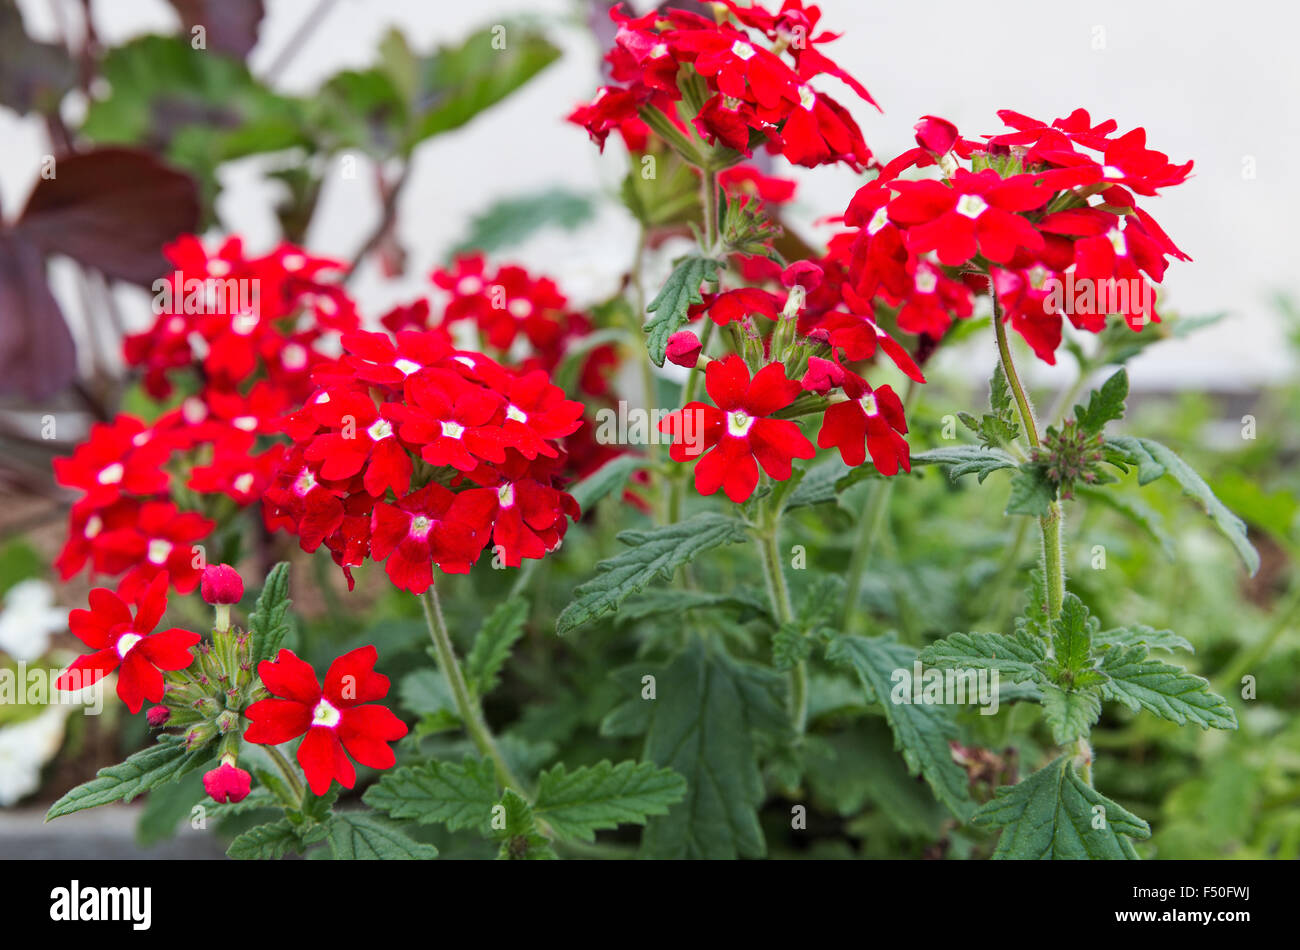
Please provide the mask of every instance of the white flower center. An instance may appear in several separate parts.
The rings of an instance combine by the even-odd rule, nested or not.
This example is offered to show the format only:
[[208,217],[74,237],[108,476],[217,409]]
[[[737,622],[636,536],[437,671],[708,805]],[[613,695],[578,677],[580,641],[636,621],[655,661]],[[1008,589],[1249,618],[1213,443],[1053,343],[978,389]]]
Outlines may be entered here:
[[1111,243],[1115,253],[1119,256],[1127,256],[1127,244],[1125,236],[1122,231],[1116,228],[1112,228],[1106,233]]
[[877,401],[874,394],[868,393],[862,396],[858,401],[864,412],[869,416],[875,417],[878,413]]
[[303,255],[294,253],[286,255],[281,262],[287,271],[296,271],[302,268],[307,261]]
[[520,319],[528,317],[533,311],[533,305],[531,301],[523,298],[516,298],[508,302],[507,308],[509,313],[513,316]]
[[929,267],[919,267],[916,272],[914,282],[917,291],[924,294],[932,294],[937,286],[937,276]]
[[816,95],[814,90],[806,84],[799,87],[798,91],[802,108],[811,112],[816,101]]
[[873,236],[883,229],[888,222],[887,206],[882,206],[876,211],[868,225],[867,230],[868,234]]
[[479,277],[472,275],[468,275],[461,278],[457,283],[457,293],[468,296],[478,294],[483,289],[483,282]]
[[732,46],[732,53],[743,61],[747,61],[755,55],[755,51],[753,47],[745,42],[738,40]]
[[189,397],[184,400],[181,408],[182,414],[186,421],[192,424],[196,424],[204,420],[207,415],[207,410],[203,401],[196,397]]
[[237,428],[247,432],[254,432],[258,427],[258,419],[253,416],[241,416],[232,420],[232,425]]
[[961,196],[957,201],[955,209],[957,213],[975,221],[988,207],[987,203],[980,195],[967,194]]
[[367,430],[368,437],[375,443],[392,436],[392,427],[389,421],[381,418],[375,421]]
[[331,704],[326,699],[322,698],[315,707],[312,714],[312,727],[336,728],[341,719],[341,713]]
[[422,368],[421,365],[411,360],[403,358],[399,358],[393,364],[404,376],[408,376]]
[[727,420],[728,432],[731,436],[738,437],[745,437],[755,421],[756,420],[741,409],[728,413]]
[[507,407],[506,417],[517,422],[526,423],[528,419],[527,414],[512,404]]
[[1107,165],[1103,167],[1103,177],[1107,180],[1121,180],[1125,178],[1125,172],[1121,169],[1115,166]]
[[448,421],[443,421],[440,423],[441,429],[441,434],[445,437],[456,439],[460,439],[465,431],[464,426],[454,422]]
[[210,276],[217,277],[223,277],[229,273],[232,269],[230,263],[222,259],[212,259],[207,262],[207,271]]
[[118,640],[115,646],[115,650],[120,658],[124,659],[134,646],[144,638],[134,633],[124,633]]
[[422,515],[416,515],[411,520],[409,531],[409,535],[416,540],[423,540],[427,537],[431,530],[434,522],[426,516]]
[[499,503],[502,508],[509,508],[513,506],[515,493],[513,483],[506,483],[498,488],[498,497]]
[[293,488],[296,495],[303,497],[316,487],[317,482],[313,474],[308,470],[304,469],[295,481]]
[[668,53],[668,49],[667,45],[663,43],[659,43],[652,47],[649,53],[649,57],[655,59],[664,57]]
[[254,481],[254,476],[250,473],[243,473],[233,480],[233,488],[242,494],[247,494],[252,488]]
[[299,344],[292,343],[285,346],[281,354],[282,365],[288,370],[298,370],[303,368],[307,365],[308,357],[307,350]]
[[87,521],[83,533],[85,538],[92,539],[96,537],[103,529],[103,519],[97,514],[91,516]]
[[246,336],[252,333],[256,328],[259,322],[259,318],[255,314],[245,312],[237,315],[232,319],[232,331],[238,335]]
[[121,463],[115,462],[102,469],[97,477],[98,483],[102,485],[108,485],[120,483],[124,475],[124,467]]
[[173,544],[167,540],[161,539],[151,539],[148,544],[147,549],[147,558],[149,562],[157,566],[163,565],[173,549]]

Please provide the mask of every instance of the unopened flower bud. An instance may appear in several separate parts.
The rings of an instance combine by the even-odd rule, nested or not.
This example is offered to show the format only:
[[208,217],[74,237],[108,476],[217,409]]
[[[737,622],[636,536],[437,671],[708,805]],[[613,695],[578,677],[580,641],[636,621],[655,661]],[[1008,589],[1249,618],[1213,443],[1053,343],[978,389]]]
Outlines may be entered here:
[[690,368],[696,367],[702,348],[701,342],[694,332],[687,330],[682,330],[672,335],[667,342],[665,353],[667,360],[677,365]]
[[153,728],[159,728],[165,725],[171,716],[171,710],[165,706],[152,706],[146,713],[146,719],[149,726]]
[[214,605],[229,605],[238,603],[243,596],[244,586],[242,579],[234,567],[224,564],[206,566],[202,574],[200,585],[201,595],[205,602]]
[[935,116],[926,115],[914,126],[916,142],[922,147],[936,155],[944,155],[952,149],[958,138],[958,131],[955,125],[949,121]]
[[241,802],[251,792],[251,774],[235,766],[229,757],[223,757],[221,766],[204,774],[203,783],[206,792],[218,803]]

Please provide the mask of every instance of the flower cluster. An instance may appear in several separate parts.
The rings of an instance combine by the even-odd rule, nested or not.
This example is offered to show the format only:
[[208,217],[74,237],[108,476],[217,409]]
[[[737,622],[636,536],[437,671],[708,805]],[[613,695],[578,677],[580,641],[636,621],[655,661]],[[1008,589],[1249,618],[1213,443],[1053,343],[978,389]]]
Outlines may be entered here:
[[394,335],[361,331],[343,335],[343,359],[317,373],[319,388],[283,426],[293,441],[265,498],[268,525],[296,533],[304,550],[326,546],[352,583],[350,568],[369,558],[385,562],[387,574],[398,587],[420,594],[431,585],[433,564],[448,573],[465,573],[489,542],[503,565],[518,566],[523,558],[539,558],[557,547],[578,508],[572,497],[558,489],[565,455],[556,442],[578,428],[583,405],[566,399],[544,372],[512,370],[479,353],[456,349],[443,331],[400,330]]
[[[898,325],[903,330],[939,338],[953,319],[971,315],[974,294],[993,288],[1005,318],[1045,362],[1054,362],[1065,318],[1082,331],[1100,332],[1110,314],[1121,314],[1134,330],[1159,319],[1150,282],[1162,281],[1169,258],[1188,259],[1136,200],[1187,179],[1192,163],[1175,165],[1162,153],[1147,148],[1143,128],[1117,136],[1114,120],[1096,123],[1081,109],[1049,124],[1012,112],[998,113],[1012,130],[974,142],[961,137],[951,123],[928,115],[917,126],[917,146],[884,167],[879,176],[856,192],[844,220],[856,232],[833,248],[850,272],[853,291],[866,300],[877,298],[898,309]],[[943,179],[905,180],[903,171],[935,166]]]
[[149,424],[128,414],[95,426],[70,458],[54,460],[56,481],[83,494],[71,508],[68,539],[55,564],[65,580],[89,564],[95,573],[122,576],[118,592],[130,600],[164,570],[179,593],[192,592],[206,563],[202,544],[232,510],[254,505],[266,490],[284,449],[275,440],[280,418],[312,392],[310,373],[333,359],[326,352],[340,332],[357,326],[356,310],[343,289],[321,278],[340,266],[285,244],[263,258],[245,258],[239,238],[231,238],[210,256],[196,238],[187,235],[164,250],[176,270],[156,286],[154,326],[126,340],[126,362],[143,370],[143,384],[149,395],[179,403]]
[[[747,157],[759,146],[796,164],[811,166],[841,162],[859,171],[873,162],[857,122],[841,104],[813,84],[826,75],[841,81],[868,103],[876,105],[864,86],[816,48],[838,35],[816,31],[821,11],[798,0],[786,0],[778,13],[723,0],[731,16],[718,20],[672,8],[635,18],[616,6],[609,15],[619,25],[614,46],[605,57],[616,84],[601,88],[591,103],[577,107],[569,117],[602,146],[610,131],[618,130],[633,150],[644,148],[648,124],[669,123],[687,135],[686,121],[709,146],[721,145]],[[691,114],[682,118],[677,104],[687,99]]]

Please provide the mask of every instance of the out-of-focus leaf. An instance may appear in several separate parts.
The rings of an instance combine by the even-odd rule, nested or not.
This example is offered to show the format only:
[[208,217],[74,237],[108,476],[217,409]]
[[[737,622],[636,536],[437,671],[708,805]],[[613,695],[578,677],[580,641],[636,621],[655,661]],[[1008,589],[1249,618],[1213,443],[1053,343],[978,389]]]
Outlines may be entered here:
[[0,231],[0,394],[21,394],[31,399],[43,399],[64,389],[74,378],[76,371],[75,345],[59,307],[47,286],[44,261],[38,250],[8,232]]
[[25,32],[21,15],[14,0],[0,0],[0,103],[22,114],[33,110],[54,111],[65,92],[76,82],[77,70],[66,50],[60,45],[33,41]]
[[472,219],[468,234],[453,249],[453,254],[471,250],[491,252],[521,244],[535,233],[551,225],[571,232],[592,218],[594,211],[594,203],[589,195],[559,187],[554,187],[538,193],[499,200]]
[[246,57],[256,43],[259,25],[265,14],[264,0],[168,0],[181,18],[184,32],[192,37],[195,26],[204,27],[206,48],[242,59]]

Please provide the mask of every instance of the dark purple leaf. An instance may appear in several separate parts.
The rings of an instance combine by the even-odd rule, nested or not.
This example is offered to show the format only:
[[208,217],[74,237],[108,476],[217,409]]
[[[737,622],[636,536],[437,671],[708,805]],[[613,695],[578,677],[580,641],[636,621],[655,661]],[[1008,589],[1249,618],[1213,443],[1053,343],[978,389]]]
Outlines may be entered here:
[[21,15],[13,0],[0,0],[0,103],[22,114],[33,110],[54,111],[65,92],[73,86],[77,77],[77,69],[63,46],[33,41],[26,34]]
[[76,371],[75,345],[58,305],[47,285],[45,262],[40,252],[8,231],[0,231],[0,393],[24,395],[30,399],[43,399],[60,391],[72,382]]

